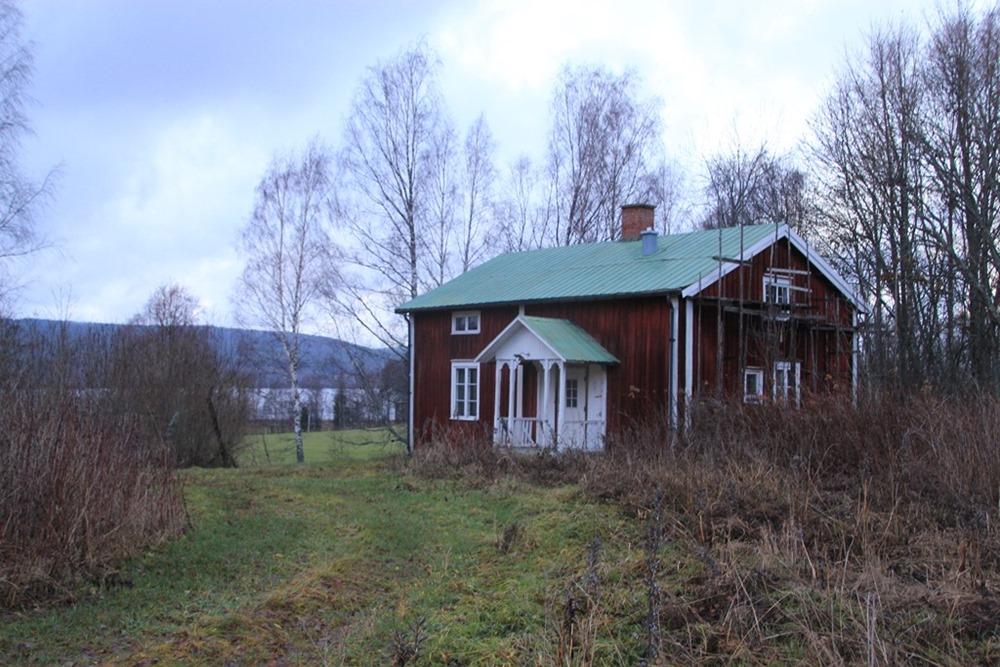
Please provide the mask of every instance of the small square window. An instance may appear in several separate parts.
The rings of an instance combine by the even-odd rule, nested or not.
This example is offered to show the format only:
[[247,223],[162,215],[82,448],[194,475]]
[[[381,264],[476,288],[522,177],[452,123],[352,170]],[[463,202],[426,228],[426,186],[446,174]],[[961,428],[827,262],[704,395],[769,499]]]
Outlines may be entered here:
[[744,402],[751,403],[759,403],[763,395],[763,387],[764,373],[763,369],[755,368],[747,368],[744,372]]
[[463,335],[476,334],[480,333],[480,315],[478,311],[460,311],[452,314],[452,334]]
[[566,408],[574,408],[578,407],[578,379],[567,379],[566,384]]

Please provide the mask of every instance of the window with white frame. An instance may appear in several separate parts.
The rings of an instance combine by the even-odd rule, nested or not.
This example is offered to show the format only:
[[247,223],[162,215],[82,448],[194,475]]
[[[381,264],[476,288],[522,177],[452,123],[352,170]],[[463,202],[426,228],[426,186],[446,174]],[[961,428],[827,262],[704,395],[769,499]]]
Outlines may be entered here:
[[744,372],[744,402],[751,403],[758,403],[763,396],[764,390],[764,370],[760,368],[746,368]]
[[451,393],[452,419],[457,420],[477,420],[479,416],[479,364],[474,362],[452,362],[452,389]]
[[771,274],[765,274],[763,283],[764,299],[766,303],[787,307],[791,304],[791,295],[792,287],[790,278]]
[[578,379],[567,379],[566,384],[566,408],[578,408]]
[[452,313],[452,334],[462,335],[475,334],[480,333],[480,315],[479,311],[460,311]]
[[779,361],[774,364],[774,373],[772,390],[775,401],[798,406],[800,401],[800,366],[799,362]]

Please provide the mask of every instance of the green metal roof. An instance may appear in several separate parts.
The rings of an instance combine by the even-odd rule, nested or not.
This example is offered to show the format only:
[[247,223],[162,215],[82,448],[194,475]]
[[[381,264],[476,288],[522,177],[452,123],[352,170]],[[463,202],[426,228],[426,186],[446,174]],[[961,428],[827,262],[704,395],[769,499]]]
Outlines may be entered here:
[[530,316],[520,316],[519,319],[548,346],[567,362],[580,363],[600,363],[604,364],[619,363],[617,359],[585,331],[568,320]]
[[[575,245],[500,255],[440,286],[399,306],[397,312],[498,304],[678,292],[718,269],[720,231],[710,230],[657,237],[657,250],[646,257],[642,255],[642,241],[626,242],[617,241]],[[721,230],[721,256],[734,259],[741,253],[739,227]],[[776,225],[743,226],[743,248],[747,249],[775,234]]]

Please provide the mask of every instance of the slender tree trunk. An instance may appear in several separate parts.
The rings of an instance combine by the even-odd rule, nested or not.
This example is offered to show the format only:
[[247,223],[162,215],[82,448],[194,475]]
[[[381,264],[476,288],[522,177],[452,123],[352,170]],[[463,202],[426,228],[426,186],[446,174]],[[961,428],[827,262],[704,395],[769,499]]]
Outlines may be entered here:
[[302,430],[302,404],[297,375],[297,364],[291,363],[289,367],[293,406],[293,426],[296,455],[296,461],[299,465],[304,463],[304,450]]

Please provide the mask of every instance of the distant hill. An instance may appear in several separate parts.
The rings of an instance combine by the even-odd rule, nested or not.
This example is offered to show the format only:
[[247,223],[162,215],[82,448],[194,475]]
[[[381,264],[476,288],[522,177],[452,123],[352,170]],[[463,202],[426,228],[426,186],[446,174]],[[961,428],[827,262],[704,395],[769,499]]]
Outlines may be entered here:
[[[300,385],[308,387],[335,387],[340,373],[352,375],[356,364],[360,364],[370,371],[379,369],[388,361],[398,358],[388,349],[359,346],[342,340],[323,336],[303,335]],[[289,384],[284,371],[284,356],[279,344],[271,334],[265,331],[235,328],[206,326],[220,347],[230,350],[239,350],[248,356],[250,368],[255,377],[255,385],[261,387],[284,387]],[[68,322],[27,318],[16,320],[24,335],[56,336],[64,327],[69,340],[78,340],[96,336],[110,336],[125,325],[85,322]]]

